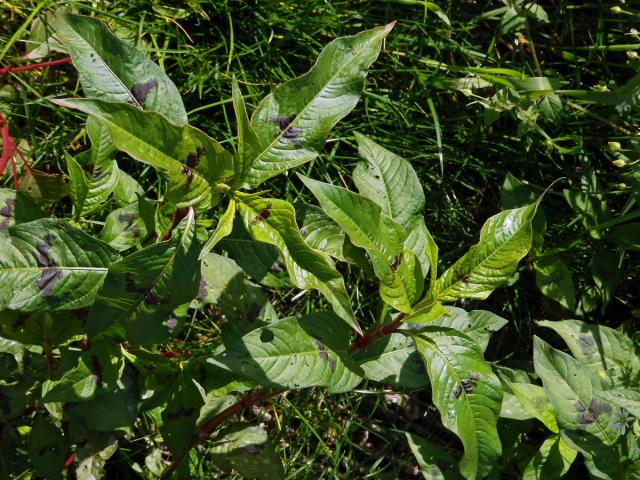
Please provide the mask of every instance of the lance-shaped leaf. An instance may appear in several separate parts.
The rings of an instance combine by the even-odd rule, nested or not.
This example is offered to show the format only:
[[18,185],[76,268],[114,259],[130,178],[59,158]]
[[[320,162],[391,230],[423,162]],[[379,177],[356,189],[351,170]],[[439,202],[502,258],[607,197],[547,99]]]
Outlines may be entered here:
[[233,225],[236,211],[235,204],[235,200],[231,199],[225,212],[221,217],[213,233],[204,246],[199,257],[201,259],[205,257],[217,244],[222,239],[230,235],[233,229]]
[[331,304],[335,312],[357,331],[361,332],[351,308],[351,302],[344,285],[344,280],[325,255],[311,248],[301,237],[295,218],[295,212],[292,205],[284,200],[274,199],[266,199],[236,192],[237,206],[244,225],[251,235],[253,239],[274,245],[279,249],[284,259],[292,283],[299,288],[319,290]]
[[321,182],[299,175],[301,179],[319,201],[324,212],[336,222],[349,237],[353,244],[366,250],[371,259],[376,276],[380,279],[380,295],[385,302],[402,312],[407,313],[412,311],[411,307],[422,291],[424,277],[419,263],[415,261],[415,254],[403,246],[406,236],[404,228],[383,213],[379,205],[365,197],[344,188]]
[[31,311],[65,310],[82,308],[92,303],[107,273],[107,268],[118,259],[118,254],[111,247],[62,221],[51,219],[41,219],[8,228],[8,235],[0,235],[0,310],[7,308],[16,310]]
[[346,325],[337,317],[327,312],[319,312],[299,318],[290,317],[250,332],[237,341],[227,345],[223,352],[207,360],[211,363],[251,379],[261,385],[269,387],[295,389],[316,386],[327,387],[330,392],[346,392],[356,387],[361,380],[358,367],[348,354],[350,333]]
[[543,387],[529,383],[511,382],[507,381],[508,387],[527,413],[533,417],[539,420],[553,433],[558,433],[559,431],[556,419],[556,412],[545,394]]
[[576,320],[565,320],[563,321],[538,321],[539,325],[552,329],[561,336],[576,359],[600,378],[603,384],[608,384],[614,387],[621,387],[637,385],[640,380],[640,346],[625,334],[605,326],[594,324],[590,324]]
[[366,161],[358,164],[353,173],[353,180],[361,194],[378,204],[381,208],[383,213],[402,225],[408,232],[405,244],[417,257],[425,277],[430,268],[430,260],[437,260],[437,249],[424,223],[423,212],[425,205],[425,198],[422,186],[412,166],[408,161],[384,148],[366,136],[354,133],[359,146],[358,155]]
[[354,108],[360,96],[368,69],[378,56],[384,37],[393,29],[393,23],[386,26],[362,32],[358,35],[336,39],[322,51],[316,63],[308,73],[283,84],[262,100],[252,117],[251,123],[257,135],[261,148],[250,171],[246,182],[255,187],[267,179],[316,158],[334,125]]
[[460,298],[486,299],[494,289],[506,284],[516,269],[519,261],[526,255],[531,245],[532,231],[531,222],[536,210],[536,204],[532,204],[526,207],[503,211],[487,220],[481,231],[479,243],[473,246],[453,265],[443,273],[436,282],[435,288],[438,298],[442,301],[454,301]]
[[282,462],[275,450],[274,444],[262,427],[237,424],[224,428],[213,441],[208,453],[216,465],[229,473],[234,470],[244,477],[265,480],[278,480],[285,477]]
[[483,358],[481,348],[466,335],[451,329],[439,327],[427,327],[418,334],[413,335],[419,353],[425,363],[432,387],[432,400],[440,412],[443,425],[457,435],[462,441],[465,453],[460,462],[460,472],[468,479],[482,478],[487,475],[501,455],[501,445],[497,430],[497,422],[502,400],[502,390],[499,381]]
[[598,473],[612,479],[624,479],[620,457],[615,445],[619,435],[612,422],[614,411],[612,405],[600,399],[595,393],[602,391],[602,385],[597,376],[570,355],[554,349],[538,337],[534,337],[534,360],[535,370],[543,382],[546,394],[556,412],[556,419],[562,435],[571,448],[575,449],[587,456]]
[[135,159],[167,172],[170,183],[167,198],[181,208],[194,205],[203,208],[209,207],[215,194],[215,184],[233,173],[231,154],[206,134],[192,126],[176,126],[170,123],[160,114],[153,112],[145,112],[125,103],[117,103],[88,99],[51,100],[56,104],[76,109],[93,116],[106,127],[116,148],[125,152]]
[[75,158],[65,152],[65,159],[70,178],[69,191],[71,197],[74,205],[76,218],[94,211],[102,206],[107,200],[112,191],[114,190],[119,178],[119,170],[115,160],[106,163],[103,168],[95,167],[92,173],[85,172]]
[[70,14],[61,14],[56,16],[55,27],[57,36],[68,48],[75,67],[79,70],[81,83],[86,96],[105,100],[130,103],[146,110],[153,110],[159,112],[176,125],[186,125],[187,115],[180,95],[174,84],[158,66],[131,45],[111,33],[102,21],[89,17]]
[[629,389],[616,389],[612,390],[608,390],[596,392],[597,396],[622,408],[630,413],[635,417],[640,419],[640,391]]
[[247,188],[251,186],[247,182],[254,161],[259,155],[261,151],[261,145],[247,115],[246,106],[236,79],[234,75],[232,85],[232,96],[237,125],[237,144],[236,151],[233,157],[234,163],[234,178],[228,183],[233,187]]
[[359,146],[358,155],[367,162],[359,162],[353,173],[353,180],[361,194],[378,204],[381,208],[383,213],[402,225],[406,227],[414,221],[416,217],[421,217],[425,202],[425,196],[420,182],[414,170],[408,161],[384,148],[362,134],[354,133]]
[[168,322],[164,322],[177,307],[191,301],[197,295],[200,279],[200,272],[198,257],[200,245],[195,237],[194,209],[189,209],[187,216],[173,233],[172,238],[168,241],[152,245],[136,252],[111,266],[103,288],[87,319],[87,329],[90,335],[95,335],[117,322],[123,325],[126,331],[128,341],[135,344],[156,343],[166,338],[171,327]]

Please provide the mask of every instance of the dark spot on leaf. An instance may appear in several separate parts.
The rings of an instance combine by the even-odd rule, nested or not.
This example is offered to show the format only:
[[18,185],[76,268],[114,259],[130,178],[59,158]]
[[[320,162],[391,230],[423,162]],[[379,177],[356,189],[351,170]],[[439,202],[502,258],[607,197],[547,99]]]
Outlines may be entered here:
[[15,204],[15,199],[11,198],[10,198],[8,199],[7,199],[4,207],[0,208],[0,216],[7,217],[5,218],[9,218],[11,217],[13,208]]
[[185,166],[183,166],[180,171],[186,178],[186,183],[183,188],[184,191],[187,191],[193,180],[193,171],[189,168]]
[[139,228],[135,227],[131,228],[132,237],[136,238],[139,238],[141,234],[141,230]]
[[589,410],[593,415],[596,419],[600,414],[604,413],[607,413],[611,411],[611,407],[608,404],[599,402],[595,399],[593,399],[590,404],[589,406]]
[[8,219],[5,219],[0,222],[0,230],[8,229],[9,223]]
[[581,335],[579,338],[579,345],[581,350],[583,354],[588,354],[592,353],[596,350],[596,346],[595,339],[590,335]]
[[260,335],[260,340],[264,343],[272,342],[274,338],[274,335],[272,331],[268,329],[263,329]]
[[300,227],[300,234],[301,236],[305,236],[307,232],[307,231],[306,227],[302,227],[301,229]]
[[147,81],[135,84],[132,89],[132,94],[138,102],[144,102],[146,99],[150,91],[157,86],[157,82],[154,78]]
[[395,272],[400,264],[401,262],[401,257],[399,256],[397,256],[391,264],[390,266],[391,270]]
[[127,292],[132,293],[140,293],[145,292],[146,288],[138,287],[135,282],[131,273],[127,273],[125,276],[125,288]]
[[36,285],[41,292],[44,297],[48,297],[52,295],[52,290],[55,285],[62,277],[62,270],[54,267],[48,267],[42,270],[40,277],[36,281]]
[[143,296],[145,305],[150,306],[154,306],[159,305],[162,303],[158,297],[152,292],[150,290],[145,292]]
[[187,157],[186,162],[187,167],[192,168],[193,168],[197,165],[198,161],[198,157],[197,157],[196,153],[192,152],[193,153],[189,153]]
[[47,233],[43,238],[43,240],[39,240],[36,244],[36,248],[37,254],[33,254],[39,266],[46,267],[51,267],[55,266],[55,262],[50,258],[49,254],[52,245],[52,241],[55,236],[53,233]]
[[459,384],[458,383],[454,389],[453,393],[455,397],[455,398],[459,398],[462,392],[462,386]]
[[102,386],[102,367],[100,364],[98,357],[96,355],[92,355],[91,358],[91,364],[93,375],[93,379],[98,386]]
[[204,278],[201,277],[199,285],[199,290],[198,292],[197,299],[201,301],[205,299],[207,295],[207,288],[208,286]]
[[284,131],[283,136],[284,138],[289,139],[293,139],[298,137],[302,132],[302,130],[298,128],[294,127],[290,127]]
[[94,181],[98,181],[105,177],[107,174],[107,172],[99,168],[95,168],[93,174],[93,179]]
[[118,221],[121,223],[126,223],[127,227],[126,228],[130,227],[133,222],[134,218],[134,214],[132,213],[123,213],[125,214],[120,214],[118,217]]

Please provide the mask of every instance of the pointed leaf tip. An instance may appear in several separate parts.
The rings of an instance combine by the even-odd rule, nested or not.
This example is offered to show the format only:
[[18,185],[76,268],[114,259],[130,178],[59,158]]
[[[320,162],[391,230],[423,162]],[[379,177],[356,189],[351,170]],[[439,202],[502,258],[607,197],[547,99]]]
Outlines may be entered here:
[[386,25],[384,31],[385,35],[388,35],[395,26],[397,22],[397,21],[394,20]]

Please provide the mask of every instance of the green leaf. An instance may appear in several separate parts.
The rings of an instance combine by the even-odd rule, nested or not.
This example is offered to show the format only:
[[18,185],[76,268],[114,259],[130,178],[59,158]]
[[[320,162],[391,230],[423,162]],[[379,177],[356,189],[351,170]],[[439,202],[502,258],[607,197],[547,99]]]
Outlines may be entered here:
[[260,143],[261,151],[256,157],[246,182],[255,187],[267,179],[316,158],[334,125],[354,108],[362,91],[368,68],[378,56],[383,40],[395,24],[385,26],[362,32],[354,36],[336,39],[324,48],[311,70],[305,74],[281,85],[263,99],[254,113],[251,122]]
[[0,284],[3,288],[0,292],[0,310],[7,308],[16,310],[31,311],[66,310],[82,308],[91,304],[107,273],[107,267],[118,259],[117,253],[107,245],[62,221],[51,219],[41,219],[8,228],[8,236],[0,236]]
[[[321,182],[299,175],[300,178],[318,200],[324,212],[336,222],[345,232],[349,237],[353,244],[375,254],[383,261],[393,260],[402,253],[404,241],[407,237],[403,227],[385,215],[377,204],[365,197],[344,188]],[[374,269],[377,262],[374,261]]]
[[622,408],[630,413],[636,418],[640,418],[640,391],[629,389],[616,389],[610,390],[596,392],[597,396]]
[[556,412],[560,432],[571,448],[579,451],[589,458],[597,471],[611,479],[623,479],[623,472],[619,454],[615,446],[620,433],[612,426],[613,410],[611,405],[598,399],[595,392],[602,391],[601,381],[586,367],[569,355],[554,349],[537,337],[534,337],[534,360],[535,370],[543,382],[546,394]]
[[[460,308],[454,307],[445,307],[445,313],[439,316],[434,320],[429,323],[429,325],[451,328],[464,333],[478,344],[483,351],[486,350],[491,334],[499,330],[508,323],[505,319],[491,312],[480,310],[475,310],[468,312]],[[415,322],[415,318],[408,318],[407,322]]]
[[358,155],[367,162],[359,162],[353,173],[353,180],[360,193],[380,206],[383,213],[406,228],[414,222],[416,218],[421,218],[425,203],[425,198],[422,186],[414,170],[409,162],[379,145],[369,138],[356,132],[355,137],[359,145]]
[[75,368],[66,372],[59,380],[47,380],[43,386],[43,402],[61,402],[84,401],[94,398],[98,393],[115,390],[124,368],[124,359],[121,354],[119,345],[108,342],[94,342],[89,350],[81,355]]
[[551,432],[558,433],[559,431],[556,419],[556,412],[546,396],[543,388],[537,385],[528,383],[508,382],[508,385],[511,391],[520,403],[526,412],[543,423]]
[[313,248],[329,255],[341,261],[354,264],[364,270],[371,269],[362,249],[354,246],[337,223],[327,215],[318,207],[311,205],[295,205],[297,222],[300,226],[300,233],[304,240]]
[[238,85],[237,80],[234,75],[232,83],[232,95],[233,103],[237,124],[237,147],[236,152],[233,157],[234,177],[229,183],[232,188],[250,188],[248,181],[254,161],[260,154],[261,150],[261,144],[248,117],[245,103]]
[[442,301],[454,301],[461,298],[486,299],[494,289],[506,284],[516,270],[519,261],[526,255],[531,245],[532,231],[531,222],[536,210],[536,204],[532,204],[526,207],[503,211],[487,220],[481,231],[479,243],[471,247],[467,253],[441,275],[436,282],[435,289],[437,298]]
[[89,314],[87,321],[87,330],[92,337],[118,321],[125,328],[128,341],[134,344],[144,344],[156,343],[165,339],[168,335],[170,326],[161,319],[167,319],[173,310],[195,298],[198,292],[200,273],[198,258],[200,245],[195,236],[194,210],[190,208],[187,216],[177,227],[170,240],[149,246],[130,255],[119,262],[111,265],[102,290]]
[[204,246],[199,256],[199,259],[204,258],[217,244],[221,239],[230,235],[233,229],[233,224],[235,216],[236,210],[235,200],[231,199],[225,212],[219,220],[214,232]]
[[400,333],[392,333],[392,334],[377,340],[367,347],[357,352],[354,357],[364,372],[365,378],[387,385],[391,385],[411,389],[419,389],[428,386],[428,379],[425,373],[424,365],[416,349],[414,341],[409,337]]
[[227,345],[223,352],[207,360],[211,363],[251,379],[259,384],[267,387],[295,389],[317,386],[327,387],[333,393],[349,391],[359,384],[361,380],[359,368],[348,354],[350,333],[345,324],[337,317],[327,312],[318,312],[299,318],[289,317],[250,332],[237,341]]
[[481,348],[465,334],[444,327],[427,327],[418,334],[413,335],[418,350],[425,364],[432,386],[432,401],[440,412],[443,425],[457,435],[462,441],[465,453],[460,462],[460,472],[468,479],[482,478],[487,475],[501,456],[501,445],[497,430],[497,424],[502,398],[502,390],[498,379],[484,360]]
[[115,210],[108,215],[103,228],[100,234],[101,239],[118,251],[124,251],[132,247],[141,245],[144,240],[155,233],[155,212],[154,208],[144,197],[140,196],[136,201],[124,207]]
[[244,424],[235,424],[224,428],[214,440],[208,452],[215,464],[230,473],[232,469],[244,477],[268,480],[276,480],[284,478],[284,470],[280,459],[275,450],[274,445],[263,428]]
[[113,103],[100,100],[86,99],[59,99],[51,101],[62,106],[79,110],[96,118],[106,127],[116,148],[125,152],[135,159],[168,173],[170,184],[166,197],[180,208],[196,205],[201,208],[208,208],[212,203],[212,197],[217,195],[214,185],[233,173],[231,154],[218,143],[201,131],[191,126],[176,126],[170,123],[160,114],[153,112],[145,112],[125,103]]
[[403,247],[406,236],[404,228],[383,213],[379,205],[365,197],[344,188],[321,182],[299,175],[301,179],[319,201],[323,211],[342,228],[354,245],[365,249],[371,259],[376,276],[380,279],[380,295],[385,302],[402,312],[410,314],[412,305],[416,301],[422,290],[424,277],[419,263],[415,261],[415,254]]
[[569,447],[560,435],[553,435],[544,441],[534,456],[527,465],[523,473],[522,480],[542,480],[560,478],[567,472],[577,456],[577,452]]
[[137,195],[141,195],[144,196],[145,192],[135,179],[123,171],[119,169],[117,182],[114,189],[114,195],[118,205],[123,206],[128,205],[136,201]]
[[80,218],[89,188],[87,180],[81,166],[78,163],[67,151],[64,155],[68,173],[70,178],[69,191],[73,204],[76,221]]
[[27,196],[23,194],[10,189],[0,188],[0,235],[9,228],[17,224],[31,221],[42,217],[43,213],[39,207]]
[[640,380],[640,346],[627,336],[615,330],[605,326],[585,323],[577,320],[565,320],[563,321],[538,321],[539,326],[550,328],[560,335],[567,344],[573,356],[584,366],[594,373],[604,383],[615,387],[635,386]]
[[573,311],[575,307],[575,289],[573,280],[569,269],[566,265],[559,257],[552,255],[545,255],[536,260],[534,264],[536,275],[536,285],[544,295],[556,301],[566,308]]
[[63,466],[68,454],[62,432],[48,419],[42,415],[38,415],[30,432],[29,437],[29,444],[28,448],[30,461],[34,468],[36,475],[52,480],[62,478],[62,473]]
[[111,33],[103,22],[89,17],[70,14],[56,15],[55,27],[57,38],[67,45],[74,65],[80,71],[80,81],[86,96],[111,101],[128,102],[145,110],[153,110],[162,114],[175,125],[186,125],[187,115],[180,95],[174,84],[157,65],[131,45]]
[[278,248],[283,257],[292,283],[301,289],[318,289],[330,303],[336,313],[358,332],[362,333],[351,308],[351,302],[344,285],[344,280],[327,257],[320,252],[311,248],[302,238],[295,218],[295,212],[292,205],[286,201],[272,198],[265,199],[252,195],[247,195],[236,191],[235,195],[238,202],[238,209],[244,225],[251,235],[253,239],[274,245]]
[[427,480],[452,480],[461,478],[455,468],[457,461],[455,457],[438,445],[414,433],[405,432],[405,436],[412,452],[417,461],[424,478]]

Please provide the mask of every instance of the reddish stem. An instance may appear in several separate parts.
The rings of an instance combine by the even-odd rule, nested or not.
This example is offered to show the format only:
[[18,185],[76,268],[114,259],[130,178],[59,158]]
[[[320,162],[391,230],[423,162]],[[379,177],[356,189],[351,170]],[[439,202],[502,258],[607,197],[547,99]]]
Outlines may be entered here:
[[69,63],[73,60],[69,57],[65,57],[65,58],[34,64],[15,67],[16,66],[11,66],[0,68],[0,76],[23,71],[46,68],[63,64]]

